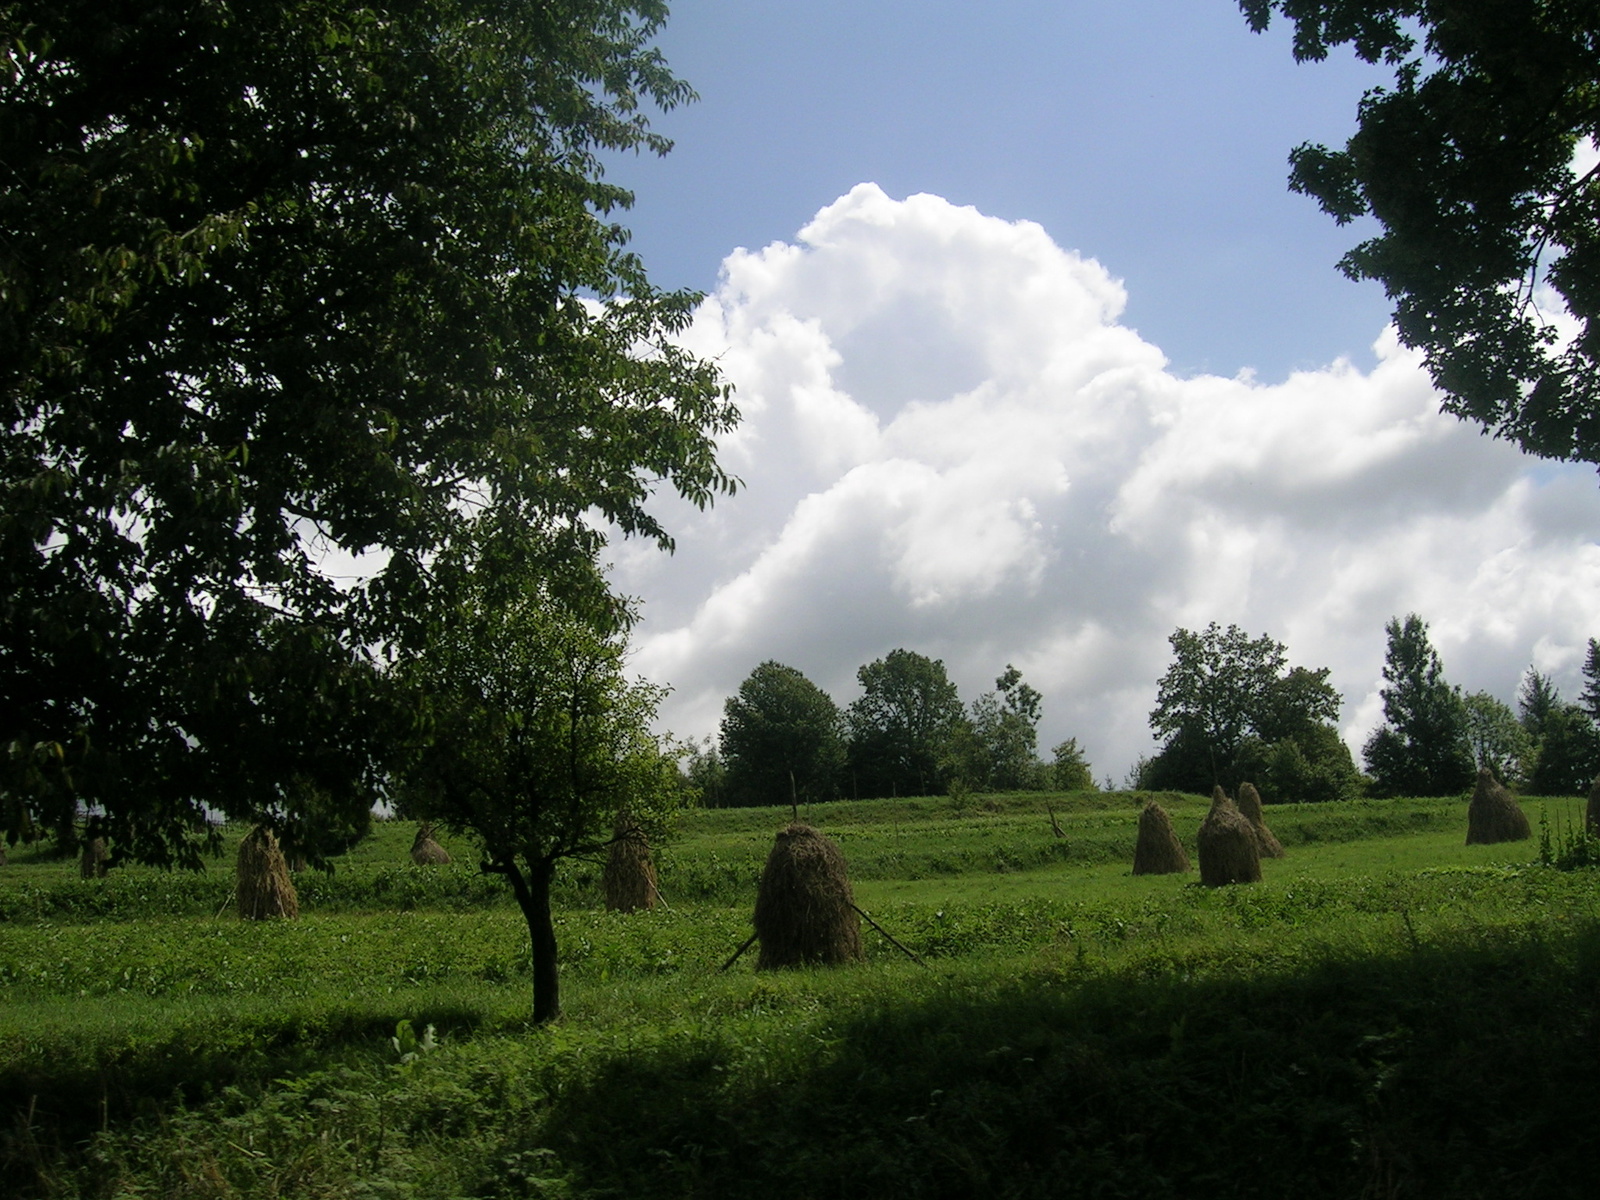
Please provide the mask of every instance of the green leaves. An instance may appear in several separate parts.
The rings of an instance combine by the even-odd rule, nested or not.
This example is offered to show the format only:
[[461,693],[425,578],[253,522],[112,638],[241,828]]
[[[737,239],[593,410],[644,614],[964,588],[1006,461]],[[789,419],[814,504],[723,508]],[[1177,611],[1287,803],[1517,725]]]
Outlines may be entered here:
[[[645,502],[663,481],[700,506],[735,486],[715,461],[715,439],[737,416],[718,370],[671,344],[697,297],[653,290],[610,214],[632,198],[600,177],[600,152],[667,144],[650,131],[646,111],[691,97],[650,44],[666,12],[656,0],[437,0],[371,5],[342,0],[182,0],[164,5],[25,0],[0,10],[0,141],[7,148],[0,202],[0,737],[72,747],[73,802],[99,805],[133,857],[189,862],[184,831],[209,809],[285,821],[302,794],[297,779],[356,804],[388,767],[401,726],[375,663],[424,648],[460,607],[469,574],[485,565],[508,584],[604,608],[592,558],[613,530],[671,544]],[[36,789],[7,792],[8,804],[42,804]]]
[[[1600,49],[1593,6],[1552,0],[1515,4],[1487,0],[1240,0],[1248,23],[1259,32],[1277,11],[1294,23],[1297,59],[1324,59],[1333,47],[1349,43],[1363,60],[1394,67],[1394,85],[1371,90],[1360,99],[1357,131],[1340,151],[1306,143],[1291,152],[1290,189],[1310,195],[1341,225],[1370,212],[1383,232],[1350,250],[1339,266],[1351,279],[1377,279],[1395,303],[1395,319],[1403,344],[1420,349],[1448,410],[1545,457],[1600,462],[1600,343],[1590,331],[1600,312],[1600,189],[1571,170],[1576,148],[1600,132]],[[1556,330],[1562,315],[1540,293],[1548,287],[1579,329],[1570,342]]]

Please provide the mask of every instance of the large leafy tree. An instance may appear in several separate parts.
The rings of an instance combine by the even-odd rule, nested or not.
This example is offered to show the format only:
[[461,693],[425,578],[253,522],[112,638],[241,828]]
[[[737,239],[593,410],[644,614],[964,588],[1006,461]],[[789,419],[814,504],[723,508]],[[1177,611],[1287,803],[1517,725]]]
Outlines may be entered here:
[[1462,700],[1467,741],[1476,766],[1480,769],[1488,769],[1502,782],[1509,782],[1520,777],[1532,754],[1534,743],[1514,712],[1503,702],[1486,692],[1468,693]]
[[715,463],[713,437],[735,417],[716,370],[673,347],[694,297],[653,291],[612,216],[630,197],[601,179],[602,152],[665,148],[644,113],[690,96],[650,44],[666,12],[659,0],[171,0],[5,0],[0,7],[0,738],[5,751],[0,790],[10,835],[93,811],[119,852],[154,862],[197,862],[195,831],[208,808],[292,825],[299,795],[362,812],[383,766],[396,706],[379,665],[425,646],[462,602],[475,564],[593,601],[591,560],[608,527],[670,543],[643,504],[658,479],[700,504],[729,483]]
[[[1363,60],[1393,68],[1393,81],[1361,98],[1356,132],[1341,150],[1305,143],[1291,153],[1290,188],[1311,195],[1340,225],[1370,213],[1382,231],[1346,254],[1340,267],[1350,278],[1380,280],[1393,302],[1401,341],[1422,351],[1448,411],[1472,420],[1542,456],[1600,463],[1600,169],[1573,171],[1575,149],[1600,133],[1600,17],[1592,3],[1559,0],[1239,0],[1251,28],[1263,31],[1276,11],[1295,24],[1294,53],[1298,61],[1321,60],[1336,46],[1350,45]],[[1562,335],[1561,316],[1575,323],[1575,337]]]
[[728,799],[735,804],[786,804],[799,800],[824,800],[834,797],[845,761],[842,716],[834,700],[796,669],[770,660],[757,666],[726,702],[720,737]]
[[1587,795],[1600,770],[1600,732],[1587,712],[1577,705],[1559,700],[1547,714],[1542,733],[1532,756],[1532,768],[1528,773],[1527,790],[1535,795],[1558,796]]
[[1169,637],[1175,661],[1158,683],[1157,706],[1149,715],[1153,732],[1166,740],[1160,753],[1140,766],[1140,786],[1206,792],[1216,783],[1230,788],[1247,779],[1255,781],[1267,799],[1326,799],[1346,791],[1355,770],[1330,723],[1338,718],[1339,697],[1328,681],[1329,669],[1287,668],[1286,647],[1268,634],[1253,639],[1235,624],[1223,630],[1214,622],[1201,632],[1179,628]]
[[1378,791],[1391,795],[1450,795],[1471,785],[1476,768],[1468,736],[1467,712],[1460,693],[1444,680],[1441,662],[1430,641],[1426,624],[1414,613],[1403,619],[1391,619],[1386,628],[1388,642],[1383,674],[1385,685],[1381,690],[1386,723],[1375,730],[1364,747],[1364,756]]
[[476,840],[482,852],[484,870],[505,877],[530,929],[533,965],[534,1021],[552,1020],[560,1011],[557,943],[551,911],[550,888],[562,860],[601,854],[614,840],[615,818],[625,810],[641,828],[659,830],[676,804],[680,786],[676,761],[662,753],[650,729],[663,689],[627,680],[623,662],[625,640],[620,624],[603,613],[575,614],[535,590],[519,594],[485,594],[463,606],[434,638],[426,655],[407,660],[398,671],[426,702],[416,752],[401,770],[401,809],[409,815],[435,820]]
[[995,690],[979,697],[971,707],[970,722],[977,750],[977,765],[981,767],[980,778],[970,781],[988,789],[1006,791],[1044,785],[1044,771],[1037,754],[1037,726],[1042,714],[1042,695],[1023,680],[1020,670],[1008,664],[1004,673],[996,679]]
[[1158,683],[1157,705],[1150,715],[1150,725],[1157,736],[1178,737],[1209,765],[1209,783],[1226,781],[1245,737],[1254,732],[1287,659],[1284,646],[1268,635],[1252,639],[1236,624],[1222,631],[1214,621],[1205,630],[1196,632],[1179,627],[1169,638],[1175,661]]
[[846,721],[849,739],[849,761],[855,788],[861,796],[926,795],[942,785],[951,744],[961,735],[971,733],[955,684],[949,680],[943,662],[902,648],[859,668],[857,676],[864,693],[847,708]]

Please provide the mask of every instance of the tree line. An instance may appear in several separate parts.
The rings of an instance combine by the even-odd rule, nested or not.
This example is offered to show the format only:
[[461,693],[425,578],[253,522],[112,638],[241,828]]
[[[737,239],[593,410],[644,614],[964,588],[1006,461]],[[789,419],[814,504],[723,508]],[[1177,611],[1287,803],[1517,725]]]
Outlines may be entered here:
[[1165,739],[1157,754],[1139,759],[1127,782],[1140,789],[1203,792],[1218,784],[1230,790],[1251,781],[1268,802],[1323,801],[1357,796],[1450,795],[1469,788],[1480,768],[1532,795],[1573,795],[1587,792],[1600,767],[1600,642],[1590,638],[1583,670],[1585,685],[1577,702],[1563,700],[1551,679],[1530,665],[1519,686],[1517,711],[1486,691],[1467,693],[1447,681],[1423,619],[1411,614],[1389,621],[1382,690],[1384,720],[1363,743],[1364,775],[1337,731],[1340,697],[1328,682],[1329,668],[1288,667],[1285,646],[1268,635],[1252,638],[1234,624],[1223,631],[1215,622],[1199,632],[1178,628],[1170,637],[1175,662],[1160,680],[1150,723],[1156,736]]
[[788,804],[844,798],[869,798],[983,790],[1075,790],[1095,787],[1089,762],[1074,738],[1055,746],[1050,763],[1039,759],[1036,741],[1043,697],[1009,663],[991,690],[965,706],[942,661],[902,648],[858,668],[861,696],[844,708],[797,669],[771,660],[758,665],[725,704],[719,739],[691,749],[686,774],[706,805],[717,806]]

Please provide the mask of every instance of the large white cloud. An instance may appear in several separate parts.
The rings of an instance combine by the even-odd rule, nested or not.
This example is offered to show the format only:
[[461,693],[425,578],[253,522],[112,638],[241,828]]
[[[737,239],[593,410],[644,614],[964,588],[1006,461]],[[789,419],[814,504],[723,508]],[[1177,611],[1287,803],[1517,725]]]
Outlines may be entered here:
[[865,183],[820,212],[793,243],[733,252],[687,338],[694,350],[717,358],[737,388],[744,423],[723,442],[723,461],[746,485],[708,513],[662,501],[680,549],[671,559],[639,545],[617,549],[617,584],[647,601],[635,644],[636,669],[675,688],[662,720],[680,735],[713,733],[725,698],[758,662],[772,657],[799,668],[845,704],[856,695],[856,667],[900,645],[942,658],[970,700],[1010,661],[1046,696],[1041,744],[1077,735],[1100,770],[1118,776],[1153,745],[1146,722],[1173,628],[1216,621],[1281,638],[1296,664],[1332,667],[1354,743],[1378,720],[1385,620],[1415,610],[1428,619],[1450,679],[1509,697],[1530,660],[1573,690],[1586,638],[1600,634],[1600,494],[1590,471],[1541,463],[1443,414],[1419,361],[1386,332],[1370,375],[1341,362],[1276,383],[1167,374],[1162,353],[1118,321],[1126,294],[1097,262],[1059,248],[1037,224],[997,220],[926,194],[896,201]]

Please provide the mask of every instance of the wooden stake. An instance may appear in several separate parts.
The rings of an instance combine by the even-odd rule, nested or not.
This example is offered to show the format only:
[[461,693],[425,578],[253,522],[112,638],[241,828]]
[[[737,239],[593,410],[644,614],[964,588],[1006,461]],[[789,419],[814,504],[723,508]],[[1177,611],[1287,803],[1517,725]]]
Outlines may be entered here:
[[750,947],[757,939],[759,935],[753,932],[750,937],[719,969],[719,973],[728,970]]
[[923,960],[897,940],[885,930],[867,913],[858,906],[852,904],[852,908],[878,932],[895,947],[925,969],[929,969]]

